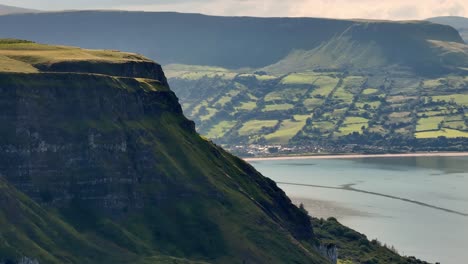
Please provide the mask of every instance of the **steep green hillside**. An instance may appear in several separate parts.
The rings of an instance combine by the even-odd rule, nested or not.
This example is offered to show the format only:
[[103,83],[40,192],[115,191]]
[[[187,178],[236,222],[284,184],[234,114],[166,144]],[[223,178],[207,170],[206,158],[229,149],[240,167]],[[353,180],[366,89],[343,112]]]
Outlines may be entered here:
[[[78,244],[70,251],[57,246],[63,238],[57,234],[57,239],[48,237],[39,225],[35,230],[20,229],[27,237],[18,244],[44,239],[44,243],[36,246],[36,251],[27,250],[29,247],[12,246],[15,254],[38,259],[45,263],[98,263],[93,254],[101,259],[100,263],[127,263],[130,256],[146,257],[162,255],[216,262],[261,262],[269,259],[279,262],[304,262],[323,263],[324,261],[313,248],[316,242],[307,215],[298,210],[275,184],[262,176],[246,164],[199,137],[195,132],[193,124],[185,118],[174,94],[169,90],[160,66],[140,56],[114,52],[81,50],[72,48],[52,47],[8,40],[0,42],[0,53],[7,58],[8,66],[11,60],[17,61],[16,67],[0,74],[2,121],[0,133],[0,174],[24,193],[56,214],[86,238],[104,247],[98,251],[90,244],[90,256],[83,253],[88,249]],[[17,65],[28,64],[24,71]],[[7,236],[9,228],[0,230]],[[299,245],[302,241],[309,249]]]
[[[463,150],[468,136],[468,100],[468,78],[464,75],[449,74],[437,77],[424,77],[396,68],[380,72],[355,69],[354,72],[341,69],[325,69],[287,74],[268,73],[262,70],[252,73],[233,72],[224,69],[196,67],[191,68],[175,65],[167,67],[170,84],[181,99],[185,114],[196,122],[198,131],[217,142],[228,146],[256,144],[267,145],[287,145],[295,147],[295,152],[362,152],[366,151],[377,152],[423,150]],[[353,144],[360,144],[362,149],[356,148]],[[445,137],[444,141],[439,141],[438,137]],[[459,47],[466,50],[466,46]]]
[[[2,125],[0,129],[0,263],[80,263],[233,263],[330,263],[319,252],[334,258],[333,250],[323,250],[322,241],[314,234],[311,221],[306,212],[295,207],[274,182],[262,176],[246,163],[199,136],[195,131],[193,123],[184,117],[176,96],[169,88],[159,65],[135,54],[46,46],[24,41],[2,40],[0,44],[0,104]],[[402,263],[413,263],[412,259],[392,254]],[[357,262],[367,257],[356,250]]]
[[436,17],[428,19],[427,20],[432,22],[435,23],[452,26],[453,27],[458,30],[460,34],[466,43],[468,43],[468,18],[464,17],[448,16],[444,17]]
[[284,59],[273,65],[265,68],[267,72],[283,73],[313,70],[311,69],[326,68],[345,69],[351,71],[366,69],[380,71],[398,66],[410,68],[419,74],[427,75],[445,73],[453,73],[468,65],[468,47],[459,39],[455,41],[445,27],[429,23],[415,22],[381,22],[375,21],[369,22],[363,21],[352,26],[344,32],[310,51],[294,51]]

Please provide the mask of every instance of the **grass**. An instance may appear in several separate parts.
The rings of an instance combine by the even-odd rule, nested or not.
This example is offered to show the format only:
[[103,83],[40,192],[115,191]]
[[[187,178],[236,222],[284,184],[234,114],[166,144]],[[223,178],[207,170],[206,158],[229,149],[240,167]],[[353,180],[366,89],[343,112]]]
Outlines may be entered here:
[[239,129],[239,134],[244,136],[248,135],[252,135],[257,133],[261,131],[263,127],[269,128],[273,127],[279,122],[276,120],[251,120],[247,122]]
[[287,144],[291,138],[297,134],[304,126],[308,117],[310,117],[307,115],[295,115],[293,120],[284,120],[281,124],[278,130],[271,134],[266,135],[265,138],[270,142],[276,144]]
[[233,127],[237,123],[234,121],[221,121],[210,129],[206,136],[210,138],[216,139],[221,137]]
[[423,117],[423,115],[430,117],[432,116],[445,115],[445,112],[443,111],[435,111],[427,110],[423,112],[418,112],[418,117]]
[[452,100],[458,104],[460,105],[467,106],[468,106],[468,94],[453,94],[451,95],[446,95],[434,96],[432,97],[434,101],[439,101],[451,102]]
[[346,87],[359,87],[363,84],[364,78],[361,76],[348,76],[350,77],[346,77],[344,80],[343,86]]
[[264,107],[263,111],[282,111],[291,109],[295,106],[291,104],[268,104],[270,105],[265,105],[265,109]]
[[362,117],[353,117],[349,116],[348,118],[347,116],[343,123],[346,124],[359,124],[366,123],[366,125],[369,121],[370,120]]
[[408,118],[411,114],[411,112],[394,112],[388,115],[391,119]]
[[225,106],[224,105],[232,100],[232,96],[233,97],[240,93],[240,91],[236,90],[231,92],[225,96],[222,97],[216,102],[212,104],[215,105],[220,104],[221,106]]
[[239,74],[238,77],[252,77],[259,81],[268,81],[277,79],[279,77],[277,77],[273,75],[263,74],[265,75],[253,74]]
[[325,133],[333,131],[335,126],[335,123],[330,121],[317,121],[312,123],[312,127],[315,128],[319,129],[320,131]]
[[281,84],[290,85],[302,85],[300,84],[306,85],[312,85],[317,78],[317,75],[314,73],[293,73],[285,77],[281,80]]
[[325,99],[315,98],[308,98],[303,101],[304,106],[309,110],[311,110],[323,104],[324,100]]
[[367,128],[369,120],[365,118],[359,117],[354,117],[348,116],[350,117],[346,117],[343,123],[339,128],[340,133],[339,131],[338,135],[340,136],[344,136],[350,134],[354,132],[362,133],[362,128],[363,126]]
[[165,73],[168,78],[180,78],[190,80],[196,80],[200,79],[204,77],[211,78],[216,78],[216,77],[227,80],[233,79],[237,74],[237,73],[229,71],[229,70],[221,67],[211,66],[189,65],[175,64],[171,64],[164,67]]
[[150,62],[150,60],[134,53],[128,53],[110,50],[90,50],[71,47],[59,46],[52,46],[33,43],[1,44],[0,42],[0,56],[4,56],[9,58],[15,60],[29,64],[48,64],[66,61],[83,61],[106,62],[118,63],[132,61],[143,61]]
[[448,121],[444,123],[444,127],[446,128],[450,128],[458,130],[466,130],[467,128],[464,121]]
[[302,88],[285,88],[283,89],[279,89],[281,90],[271,92],[265,95],[264,99],[266,102],[275,101],[282,101],[286,100],[291,101],[297,101],[305,95],[306,89]]
[[419,132],[415,133],[415,137],[418,138],[436,138],[442,136],[449,138],[466,137],[468,137],[468,132],[451,129],[444,128],[444,129],[433,131]]
[[438,129],[438,127],[440,123],[444,120],[444,117],[434,116],[435,117],[421,118],[419,119],[417,124],[416,131],[439,130]]
[[347,91],[343,86],[337,89],[333,95],[334,99],[341,100],[341,101],[350,103],[353,100],[354,96],[351,92]]
[[208,112],[208,114],[200,116],[201,121],[205,121],[211,119],[211,117],[213,117],[218,111],[217,109],[213,108],[206,108],[206,109]]
[[242,102],[237,108],[237,110],[242,110],[249,111],[255,109],[257,107],[257,103],[254,101],[251,101],[247,102]]
[[369,105],[371,108],[376,109],[380,106],[381,102],[379,101],[367,101],[365,102],[358,102],[355,104],[357,108],[364,109],[365,107],[365,105]]
[[362,94],[365,95],[370,95],[375,94],[379,92],[379,90],[374,88],[365,88],[367,89],[363,90]]
[[320,76],[314,84],[314,85],[318,87],[312,91],[311,96],[312,97],[319,95],[323,97],[325,97],[329,95],[331,91],[335,88],[339,81],[339,80],[340,79],[327,76]]
[[343,125],[339,127],[339,133],[337,133],[337,135],[342,136],[348,135],[353,133],[355,132],[362,133],[362,128],[363,126],[367,128],[367,123],[363,123],[359,124],[344,124]]

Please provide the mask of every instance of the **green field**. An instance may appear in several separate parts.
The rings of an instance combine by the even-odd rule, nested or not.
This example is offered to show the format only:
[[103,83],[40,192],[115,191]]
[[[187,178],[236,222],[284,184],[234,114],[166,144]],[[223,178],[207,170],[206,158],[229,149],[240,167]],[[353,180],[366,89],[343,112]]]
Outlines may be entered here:
[[441,129],[443,130],[431,131],[423,132],[419,132],[415,133],[416,138],[436,138],[442,136],[449,138],[466,137],[468,137],[468,132],[451,129]]
[[454,101],[456,103],[460,105],[468,106],[468,94],[453,94],[451,95],[446,95],[436,96],[432,96],[433,100],[438,101],[438,100],[448,102]]
[[291,74],[285,77],[281,80],[281,83],[287,85],[298,85],[303,84],[310,85],[314,83],[314,82],[317,78],[317,74],[313,73],[299,73],[295,74]]
[[435,117],[421,118],[419,119],[417,124],[416,131],[439,130],[438,129],[438,128],[440,124],[444,119],[444,117],[434,116]]
[[364,95],[368,95],[375,94],[379,92],[379,90],[374,88],[365,88],[367,89],[363,90],[362,94]]
[[293,101],[297,101],[301,99],[304,95],[307,90],[308,89],[300,88],[286,88],[284,89],[280,89],[282,90],[272,92],[265,95],[264,100],[268,102],[269,101],[286,101],[284,100]]
[[264,127],[266,128],[270,128],[275,126],[278,122],[277,120],[253,120],[246,122],[239,130],[239,134],[244,136],[248,135],[252,135],[257,133],[263,129]]
[[294,106],[291,104],[272,104],[270,105],[266,105],[263,111],[279,111],[292,109]]
[[265,138],[270,142],[276,144],[287,144],[291,138],[297,134],[304,126],[306,121],[309,116],[307,115],[295,115],[293,120],[284,120],[281,124],[279,129],[275,132],[271,134],[266,135]]
[[234,121],[221,121],[210,129],[206,136],[210,138],[219,138],[221,137],[233,127],[237,123]]
[[250,101],[248,102],[242,102],[240,106],[237,107],[238,110],[244,110],[248,111],[252,110],[257,107],[257,103],[254,101]]

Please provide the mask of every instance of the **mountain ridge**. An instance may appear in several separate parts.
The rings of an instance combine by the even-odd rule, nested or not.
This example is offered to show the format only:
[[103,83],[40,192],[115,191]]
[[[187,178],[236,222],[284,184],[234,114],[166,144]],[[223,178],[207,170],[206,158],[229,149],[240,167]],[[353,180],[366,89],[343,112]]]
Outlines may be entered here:
[[[367,25],[368,28],[377,27],[385,32],[395,27],[400,31],[410,30],[415,32],[418,39],[429,39],[456,42],[463,42],[457,31],[451,27],[423,21],[384,21],[340,20],[313,18],[267,18],[245,17],[225,17],[166,12],[94,11],[68,11],[70,12],[46,13],[31,15],[10,15],[0,17],[1,25],[15,25],[8,27],[0,27],[0,36],[31,39],[39,42],[53,44],[75,45],[88,48],[110,48],[137,52],[153,59],[157,59],[163,64],[179,63],[184,64],[218,66],[232,69],[245,67],[256,68],[264,67],[278,62],[294,50],[311,50],[336,37],[355,25]],[[403,44],[402,52],[410,53]],[[375,32],[374,28],[366,32]],[[375,38],[382,38],[371,34]],[[158,38],[162,34],[165,38]],[[394,43],[398,40],[390,39]]]
[[12,14],[21,13],[25,13],[38,12],[40,11],[32,9],[17,7],[13,6],[5,5],[0,4],[0,15]]
[[468,43],[468,18],[464,17],[454,16],[444,16],[440,17],[435,17],[427,19],[429,21],[436,23],[448,25],[453,27],[459,31],[465,42],[466,43]]

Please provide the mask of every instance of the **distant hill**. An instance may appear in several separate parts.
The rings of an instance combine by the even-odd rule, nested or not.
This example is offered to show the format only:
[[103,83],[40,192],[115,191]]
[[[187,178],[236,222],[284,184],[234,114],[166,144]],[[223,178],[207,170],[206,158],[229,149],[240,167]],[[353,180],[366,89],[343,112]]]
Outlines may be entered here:
[[394,22],[322,19],[316,18],[266,18],[244,17],[221,17],[196,14],[141,12],[92,11],[50,13],[0,16],[0,37],[9,37],[33,40],[38,42],[80,46],[88,48],[104,48],[127,50],[143,54],[164,64],[176,63],[183,64],[219,66],[232,69],[244,67],[257,68],[264,67],[278,62],[296,50],[320,50],[320,58],[326,61],[334,61],[332,52],[335,48],[327,49],[326,44],[339,47],[351,39],[358,49],[341,49],[345,61],[349,55],[361,64],[367,58],[357,59],[355,53],[372,48],[366,55],[376,57],[376,52],[383,53],[377,59],[379,64],[397,62],[409,67],[423,68],[430,63],[432,68],[442,68],[440,61],[426,61],[428,50],[427,40],[462,43],[462,39],[456,30],[451,27],[427,22]]
[[458,67],[468,67],[468,46],[464,45],[461,40],[451,41],[450,31],[430,23],[408,22],[403,23],[393,22],[361,22],[350,27],[343,33],[322,44],[313,50],[292,52],[284,59],[275,64],[265,68],[265,70],[280,73],[299,71],[305,71],[320,68],[344,68],[352,70],[363,69],[382,69],[397,65],[407,67],[421,74],[429,74],[456,71]]
[[1,5],[0,3],[0,15],[11,14],[21,13],[25,13],[38,12],[38,10],[29,9],[17,7],[5,5]]
[[428,19],[427,20],[432,22],[451,26],[458,30],[466,43],[468,43],[468,18],[464,17],[450,16],[446,16],[442,17],[436,17]]

